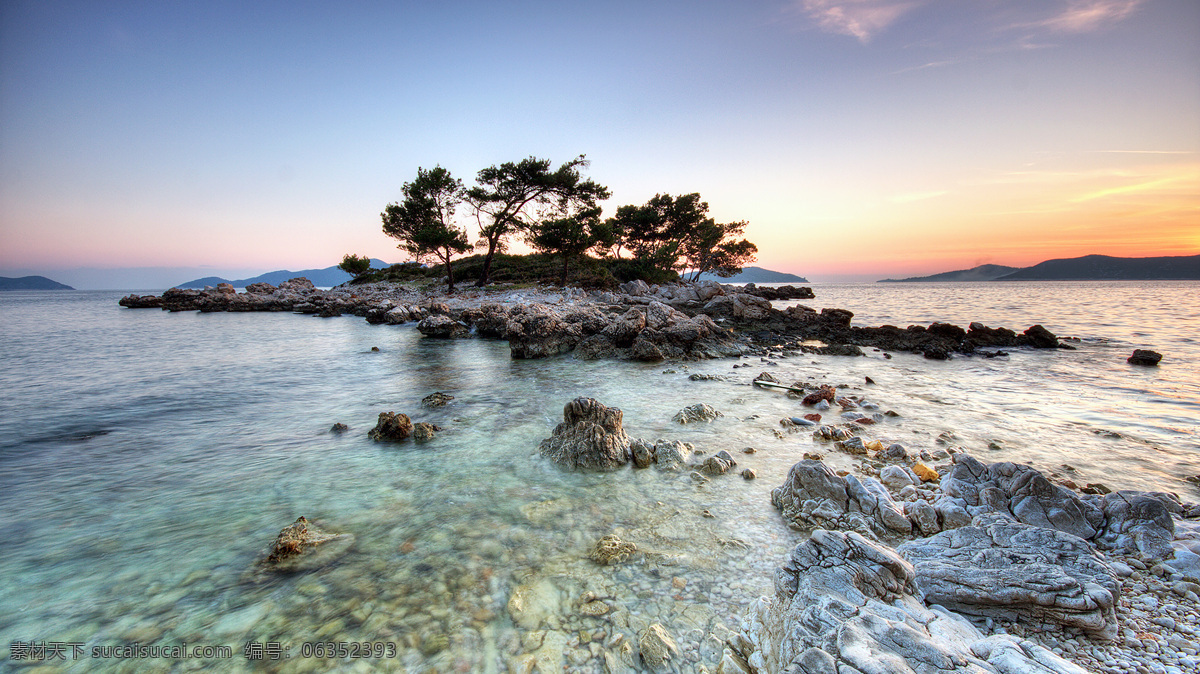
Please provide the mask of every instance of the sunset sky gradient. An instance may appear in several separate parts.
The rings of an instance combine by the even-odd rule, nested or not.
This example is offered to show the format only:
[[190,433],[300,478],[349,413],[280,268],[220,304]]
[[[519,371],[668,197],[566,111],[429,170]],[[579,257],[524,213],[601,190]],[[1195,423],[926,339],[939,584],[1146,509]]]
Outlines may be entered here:
[[[355,2],[335,3],[31,2],[0,3],[0,275],[44,274],[71,268],[188,267],[228,276],[333,265],[348,251],[399,262],[404,257],[381,231],[379,213],[421,166],[443,165],[468,182],[482,167],[534,155],[560,162],[585,153],[592,162],[588,175],[613,189],[605,211],[661,193],[700,192],[719,220],[749,220],[748,237],[760,246],[758,265],[822,280],[871,280],[964,268],[987,262],[1017,266],[1092,253],[1127,256],[1200,254],[1200,2],[1189,0],[760,0],[741,2]],[[164,271],[163,286],[183,279]]]

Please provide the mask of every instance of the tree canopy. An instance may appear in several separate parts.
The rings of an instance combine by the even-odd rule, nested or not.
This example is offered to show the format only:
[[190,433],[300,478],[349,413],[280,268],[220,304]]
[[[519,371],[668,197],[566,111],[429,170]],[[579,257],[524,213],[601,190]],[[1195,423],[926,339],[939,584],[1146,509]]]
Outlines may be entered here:
[[592,249],[606,249],[613,245],[609,230],[600,219],[602,210],[598,205],[564,217],[549,219],[543,221],[534,226],[528,239],[529,244],[535,249],[541,252],[562,257],[563,264],[560,276],[560,285],[566,286],[570,263],[580,258]]
[[370,269],[371,259],[367,256],[360,256],[353,254],[346,254],[341,263],[339,263],[338,268],[347,273],[355,277],[360,276],[365,273]]
[[708,271],[726,277],[736,274],[745,263],[753,261],[757,247],[744,239],[738,241],[733,238],[741,235],[748,224],[744,221],[721,224],[708,216],[709,206],[696,192],[675,197],[658,193],[645,204],[622,206],[606,222],[614,242],[614,253],[619,259],[621,248],[628,250],[636,262],[652,267],[692,273],[692,281]]
[[445,264],[449,292],[454,290],[452,259],[454,255],[465,253],[471,248],[465,231],[454,225],[455,210],[462,201],[464,190],[461,180],[454,178],[449,171],[439,165],[429,170],[418,168],[418,178],[402,186],[403,202],[389,204],[381,215],[384,233],[400,241],[398,246],[419,260],[433,256]]
[[487,249],[483,270],[476,286],[487,286],[492,260],[496,252],[505,250],[507,237],[516,232],[529,232],[544,219],[570,217],[571,212],[580,212],[594,206],[596,202],[611,196],[607,188],[583,177],[580,170],[589,166],[585,156],[581,155],[551,171],[551,160],[530,157],[515,163],[510,162],[480,170],[477,174],[476,185],[465,191],[465,200],[473,207],[479,226],[480,237],[475,246]]
[[[398,246],[418,260],[434,256],[444,264],[450,292],[454,286],[452,259],[472,249],[465,231],[455,223],[456,210],[464,201],[470,206],[480,231],[474,247],[487,253],[466,272],[480,287],[489,284],[493,260],[506,249],[510,239],[519,234],[535,250],[561,259],[560,282],[565,285],[572,266],[590,254],[609,258],[604,271],[608,279],[627,280],[638,278],[664,283],[688,274],[693,282],[706,272],[727,278],[755,259],[757,247],[743,237],[748,222],[717,223],[709,214],[709,205],[696,193],[679,195],[657,194],[642,205],[621,205],[612,217],[603,220],[599,202],[612,196],[608,188],[581,174],[590,165],[583,154],[554,168],[550,159],[531,157],[478,170],[474,186],[467,188],[440,165],[428,170],[418,168],[416,179],[403,185],[401,202],[389,204],[381,215],[384,233],[399,240]],[[342,261],[349,272],[370,261],[350,254]]]

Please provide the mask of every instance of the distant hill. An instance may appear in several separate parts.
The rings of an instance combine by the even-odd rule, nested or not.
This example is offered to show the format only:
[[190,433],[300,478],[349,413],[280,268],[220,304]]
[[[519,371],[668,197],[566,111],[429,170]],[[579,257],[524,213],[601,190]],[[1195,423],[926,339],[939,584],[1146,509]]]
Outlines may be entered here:
[[945,272],[927,276],[898,279],[884,279],[877,282],[883,283],[924,282],[963,282],[990,281],[1020,270],[1021,268],[998,265],[986,264],[969,269]]
[[[333,287],[349,281],[353,276],[341,270],[336,265],[322,269],[313,269],[297,271],[279,270],[266,273],[247,279],[230,280],[218,277],[205,277],[174,286],[185,289],[201,289],[207,286],[214,286],[220,283],[229,283],[235,287],[243,287],[252,283],[268,283],[274,285],[293,278],[302,277],[308,278],[316,287]],[[386,268],[392,265],[381,260],[371,258],[371,268],[381,269]]]
[[722,283],[738,284],[753,283],[787,283],[792,282],[805,283],[809,282],[806,278],[792,274],[774,271],[758,267],[749,266],[743,268],[742,272],[732,277],[724,278],[711,274],[701,274],[700,280],[712,280]]
[[997,279],[1005,281],[1038,280],[1200,280],[1200,255],[1168,257],[1126,258],[1097,255],[1090,255],[1076,258],[1049,260],[1027,268],[1021,269]]
[[21,290],[74,290],[74,287],[59,283],[43,276],[27,276],[19,278],[0,277],[0,291]]

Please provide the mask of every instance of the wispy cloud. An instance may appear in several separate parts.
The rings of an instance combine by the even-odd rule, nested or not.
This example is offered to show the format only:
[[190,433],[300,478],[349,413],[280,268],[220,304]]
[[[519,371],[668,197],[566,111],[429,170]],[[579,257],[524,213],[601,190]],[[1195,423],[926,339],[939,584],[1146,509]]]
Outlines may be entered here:
[[924,4],[929,0],[797,0],[798,7],[814,21],[820,28],[829,32],[855,37],[865,43],[896,21],[899,17],[913,9]]
[[958,63],[962,59],[949,59],[945,60],[929,62],[921,65],[903,68],[892,73],[893,75],[897,75],[912,72],[936,68],[946,67]]
[[1146,0],[1067,0],[1067,7],[1052,17],[1026,25],[1029,27],[1045,28],[1056,32],[1079,33],[1090,32],[1125,19],[1131,16]]

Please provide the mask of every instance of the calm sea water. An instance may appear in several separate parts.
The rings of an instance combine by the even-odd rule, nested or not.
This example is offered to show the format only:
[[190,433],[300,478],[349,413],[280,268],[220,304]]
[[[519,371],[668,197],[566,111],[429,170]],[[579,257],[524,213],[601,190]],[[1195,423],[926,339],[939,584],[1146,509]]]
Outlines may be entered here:
[[[867,437],[932,450],[942,434],[984,459],[1029,462],[1048,471],[1072,465],[1071,479],[1123,488],[1167,490],[1200,501],[1186,476],[1200,474],[1200,283],[818,284],[809,306],[848,308],[862,325],[979,321],[1021,330],[1034,323],[1079,339],[1076,351],[1012,351],[1007,358],[930,361],[908,354],[777,359],[657,365],[573,360],[513,361],[503,341],[423,339],[411,326],[372,326],[355,317],[327,319],[285,314],[202,314],[120,309],[117,292],[0,292],[0,506],[6,533],[0,567],[0,656],[15,642],[82,644],[83,654],[51,663],[69,671],[279,670],[513,671],[531,658],[561,659],[569,671],[601,671],[604,655],[647,623],[661,622],[681,644],[678,672],[716,661],[725,635],[749,600],[771,592],[771,571],[798,539],[770,506],[769,493],[805,451],[829,451],[803,432],[776,437],[778,419],[798,413],[798,402],[747,385],[763,369],[783,379],[840,385],[902,415],[867,431]],[[564,473],[537,457],[536,446],[560,420],[563,404],[582,394],[622,408],[630,436],[687,440],[707,454],[727,448],[757,479],[726,475],[700,485],[687,475],[631,470],[602,475]],[[320,570],[281,576],[262,573],[255,564],[279,530],[301,515],[356,538],[345,555]],[[403,412],[446,429],[427,444],[378,445],[365,437],[381,411]],[[228,646],[233,657],[121,659],[91,658],[93,647],[132,645]],[[637,543],[644,559],[602,568],[586,559],[595,540],[612,532]],[[314,658],[308,642],[393,643],[396,655],[386,659]],[[726,415],[708,426],[679,426],[671,415],[694,402],[708,402]],[[506,604],[518,587],[534,608],[527,624],[514,624]],[[1166,356],[1158,369],[1125,364],[1133,348],[1153,348]],[[246,644],[281,644],[289,659],[247,659]],[[584,617],[578,609],[586,591],[610,604],[608,616]],[[456,396],[445,409],[423,410],[418,401],[436,390]],[[695,372],[728,375],[728,381],[689,381]],[[344,436],[327,432],[335,421],[352,427]],[[849,458],[829,454],[829,462],[849,469]],[[0,668],[21,667],[9,657]]]

